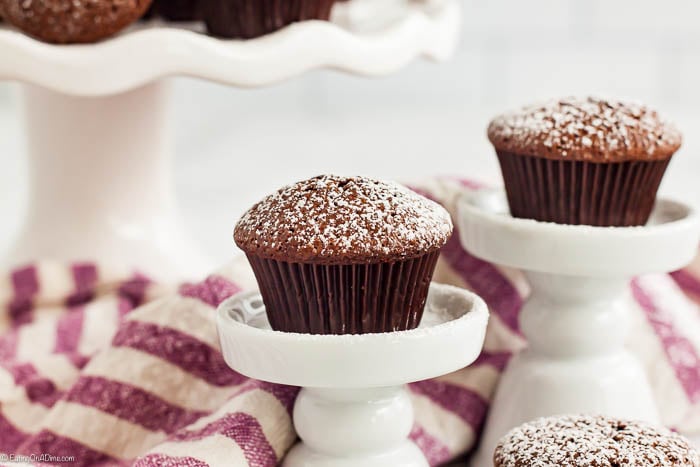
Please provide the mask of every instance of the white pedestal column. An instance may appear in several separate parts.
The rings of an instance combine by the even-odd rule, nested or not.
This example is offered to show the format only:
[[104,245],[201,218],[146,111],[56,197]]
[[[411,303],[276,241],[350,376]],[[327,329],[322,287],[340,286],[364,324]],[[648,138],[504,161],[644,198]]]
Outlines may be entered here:
[[164,280],[195,278],[204,273],[205,264],[185,233],[176,213],[168,135],[169,96],[167,83],[160,81],[126,93],[104,97],[74,97],[29,85],[23,88],[29,164],[29,205],[25,221],[19,236],[4,260],[6,267],[39,260],[78,261],[91,260],[120,271],[138,270]]
[[420,450],[408,439],[413,423],[413,410],[406,389],[402,386],[384,388],[364,389],[302,389],[294,409],[294,425],[303,443],[296,446],[285,459],[284,467],[380,467],[391,466],[414,467],[427,467],[428,463]]
[[421,324],[417,329],[399,332],[353,335],[311,335],[271,331],[260,294],[255,292],[236,295],[220,305],[217,320],[222,352],[228,365],[240,373],[260,380],[303,387],[294,406],[293,422],[302,442],[293,448],[284,461],[284,467],[427,467],[428,463],[420,449],[409,440],[415,412],[404,384],[444,375],[465,367],[477,358],[483,345],[488,318],[488,309],[483,301],[465,290],[443,285],[432,284]]
[[639,274],[675,270],[689,263],[697,252],[699,218],[688,206],[676,202],[659,200],[648,224],[642,227],[596,227],[576,225],[562,225],[510,217],[503,192],[481,191],[466,194],[460,202],[460,230],[463,246],[479,258],[525,271],[532,288],[531,295],[521,312],[520,325],[530,347],[514,357],[504,372],[495,396],[479,449],[472,463],[473,467],[489,467],[498,440],[513,428],[536,418],[553,415],[586,413],[660,422],[650,386],[640,362],[625,349],[630,309],[626,290],[629,279]]
[[532,287],[532,294],[521,313],[521,328],[529,344],[529,348],[513,358],[503,375],[496,394],[479,450],[472,465],[476,467],[490,466],[494,450],[500,438],[511,429],[539,417],[570,413],[604,414],[617,417],[659,423],[659,417],[648,380],[640,363],[625,347],[629,326],[629,309],[625,301],[627,280],[621,279],[576,277],[530,272],[527,276]]

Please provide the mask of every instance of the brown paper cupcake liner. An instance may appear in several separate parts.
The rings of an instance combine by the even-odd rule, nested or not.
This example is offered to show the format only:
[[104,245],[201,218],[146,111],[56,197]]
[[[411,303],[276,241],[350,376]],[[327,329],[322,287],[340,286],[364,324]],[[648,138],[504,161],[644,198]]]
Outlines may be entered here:
[[659,186],[670,160],[656,161],[629,161],[614,163],[599,163],[569,160],[556,160],[498,151],[498,155],[506,188],[511,214],[515,217],[565,224],[601,226],[636,226],[646,224],[652,211]]
[[151,15],[160,16],[171,21],[197,21],[201,19],[202,13],[201,9],[204,0],[155,0],[151,8]]
[[387,332],[413,329],[418,326],[422,317],[431,279],[439,256],[439,250],[416,258],[394,262],[373,264],[327,265],[293,263],[261,258],[249,254],[248,258],[254,271],[272,328],[280,331],[313,334],[358,334]]
[[237,38],[246,39],[258,37],[278,30],[292,23],[312,19],[328,20],[335,0],[203,0],[202,9],[208,32],[212,35],[227,38]]

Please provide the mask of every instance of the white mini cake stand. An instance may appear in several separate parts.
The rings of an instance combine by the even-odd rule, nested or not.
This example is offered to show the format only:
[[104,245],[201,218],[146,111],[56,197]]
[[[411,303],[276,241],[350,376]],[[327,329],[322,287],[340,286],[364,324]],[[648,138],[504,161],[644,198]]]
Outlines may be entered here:
[[513,358],[503,375],[496,394],[479,450],[472,464],[476,467],[489,467],[499,438],[516,426],[539,417],[567,413],[596,413],[657,423],[659,419],[648,380],[640,363],[625,348],[628,326],[628,311],[625,292],[629,279],[638,274],[676,270],[690,263],[697,252],[699,227],[698,218],[687,205],[671,201],[658,201],[649,223],[646,227],[614,228],[562,225],[514,218],[509,215],[506,199],[503,191],[488,191],[469,192],[459,203],[459,221],[462,242],[466,249],[478,257],[491,262],[524,270],[533,291],[521,313],[521,328],[529,344],[528,349]]
[[280,82],[319,68],[330,68],[367,76],[385,75],[398,70],[421,55],[436,60],[449,58],[456,44],[461,16],[458,0],[354,0],[337,4],[332,22],[312,21],[295,24],[269,36],[247,41],[224,41],[182,27],[159,23],[139,24],[116,37],[97,44],[65,46],[48,45],[0,25],[0,80],[15,80],[23,83],[30,185],[29,208],[17,241],[2,261],[6,267],[42,258],[64,261],[98,260],[102,265],[139,270],[165,280],[198,276],[211,267],[186,235],[178,219],[170,167],[171,152],[168,121],[170,96],[164,78],[175,75],[191,76],[239,87],[258,87]]
[[294,407],[294,425],[302,441],[288,455],[284,462],[284,467],[427,467],[427,462],[420,450],[407,439],[413,424],[413,408],[404,384],[432,378],[458,370],[470,364],[478,357],[483,344],[488,317],[487,307],[480,298],[464,290],[449,286],[432,284],[421,326],[417,330],[379,334],[322,336],[277,332],[270,329],[259,293],[245,293],[235,296],[222,304],[218,312],[218,326],[224,357],[229,366],[244,375],[264,381],[303,387]]

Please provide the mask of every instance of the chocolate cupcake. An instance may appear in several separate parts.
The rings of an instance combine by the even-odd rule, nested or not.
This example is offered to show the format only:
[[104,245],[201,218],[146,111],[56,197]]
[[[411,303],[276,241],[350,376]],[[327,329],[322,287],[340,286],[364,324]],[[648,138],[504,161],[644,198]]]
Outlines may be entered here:
[[421,319],[431,279],[441,248],[449,239],[453,228],[448,212],[437,204],[401,186],[361,177],[319,176],[284,188],[262,200],[247,212],[236,226],[234,237],[237,244],[247,255],[256,277],[271,326],[280,331],[316,334],[352,334],[389,332],[416,328]]
[[588,467],[700,467],[700,457],[686,439],[665,429],[656,428],[641,422],[623,421],[603,416],[561,416],[536,420],[515,429],[503,438],[496,449],[494,456],[494,467],[525,467],[548,466]]
[[72,43],[92,43],[113,35],[139,19],[147,10],[153,0],[83,0],[79,1],[59,0],[36,0],[32,1],[16,0],[0,0],[0,9],[5,20],[32,36],[46,42],[63,44]]
[[503,115],[492,121],[488,130],[488,137],[496,149],[504,178],[511,214],[515,217],[567,224],[581,224],[597,226],[631,226],[644,225],[649,219],[660,183],[671,158],[681,145],[682,138],[680,132],[657,113],[642,105],[592,98],[567,98],[546,103]]
[[335,0],[311,0],[301,1],[279,0],[202,0],[202,8],[203,16],[208,32],[212,35],[224,38],[237,38],[246,39],[258,37],[278,30],[292,23],[308,20],[328,20]]
[[202,13],[201,9],[203,0],[154,0],[150,15],[160,17],[170,21],[183,22],[198,21],[202,19]]

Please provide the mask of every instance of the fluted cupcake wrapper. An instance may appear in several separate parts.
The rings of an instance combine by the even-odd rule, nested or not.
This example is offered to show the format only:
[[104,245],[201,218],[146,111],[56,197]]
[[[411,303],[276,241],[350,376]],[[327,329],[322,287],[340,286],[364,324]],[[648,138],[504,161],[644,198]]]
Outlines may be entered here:
[[257,37],[273,32],[295,22],[314,19],[326,20],[330,18],[331,9],[336,0],[202,0],[203,16],[210,34],[227,38],[240,38],[245,39]]
[[636,226],[646,224],[652,211],[659,186],[670,160],[656,161],[630,161],[611,163],[599,163],[583,161],[549,159],[498,151],[498,155],[506,188],[511,214],[515,217],[565,224],[601,226]]
[[357,334],[387,332],[413,329],[418,326],[422,317],[431,279],[439,256],[439,250],[416,258],[393,262],[370,264],[326,265],[285,262],[261,258],[249,254],[248,259],[254,271],[272,328],[280,331],[313,334]]
[[202,13],[202,8],[203,0],[155,0],[151,9],[153,14],[160,16],[171,21],[196,21],[201,19]]

